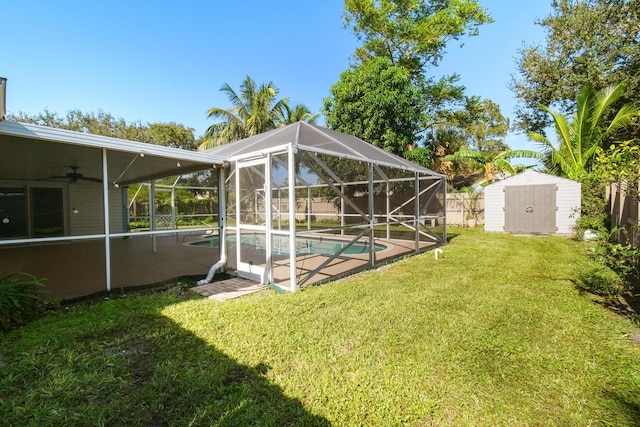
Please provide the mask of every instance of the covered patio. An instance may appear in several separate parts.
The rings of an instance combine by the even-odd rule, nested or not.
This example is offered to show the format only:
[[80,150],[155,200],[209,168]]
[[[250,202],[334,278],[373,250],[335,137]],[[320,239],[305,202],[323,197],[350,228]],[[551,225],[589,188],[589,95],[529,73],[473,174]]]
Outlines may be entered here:
[[[4,154],[0,161],[0,273],[22,271],[45,279],[50,298],[70,298],[113,289],[164,282],[182,276],[203,276],[202,284],[209,282],[215,271],[222,271],[255,281],[293,291],[306,284],[317,283],[427,250],[446,241],[445,177],[375,147],[355,137],[300,122],[205,152],[194,152],[23,123],[0,121],[0,146]],[[210,192],[217,210],[207,224],[185,228],[174,221],[162,224],[155,198],[156,191],[169,191],[156,181],[170,176],[174,185],[191,173],[209,173]],[[128,188],[144,182],[149,194],[148,228],[135,230],[130,208],[135,195]]]
[[45,284],[51,298],[75,297],[115,288],[156,283],[183,275],[204,274],[218,255],[169,244],[188,234],[211,232],[211,227],[192,228],[187,230],[160,230],[154,217],[149,230],[133,232],[129,226],[128,203],[128,187],[134,183],[150,182],[152,199],[156,179],[212,170],[221,165],[223,160],[213,155],[17,122],[0,121],[0,148],[3,154],[0,158],[0,273],[24,272],[46,279]]

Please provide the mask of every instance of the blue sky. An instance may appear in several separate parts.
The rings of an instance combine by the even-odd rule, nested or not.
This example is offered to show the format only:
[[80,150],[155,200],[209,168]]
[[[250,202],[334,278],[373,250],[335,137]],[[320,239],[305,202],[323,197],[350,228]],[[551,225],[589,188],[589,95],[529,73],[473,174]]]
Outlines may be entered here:
[[[21,111],[32,115],[47,109],[62,116],[68,111],[77,109],[87,113],[101,110],[131,122],[176,122],[195,129],[196,136],[200,136],[213,121],[206,119],[206,111],[213,106],[226,108],[230,105],[220,89],[225,82],[236,90],[247,74],[259,83],[272,81],[280,90],[280,96],[308,106],[313,111],[319,111],[330,87],[349,66],[349,59],[359,42],[342,24],[343,0],[327,0],[311,2],[288,0],[187,1],[183,2],[120,0],[105,2],[79,1],[5,0],[0,10],[1,22],[0,75],[7,78],[7,111],[14,114]],[[435,77],[458,72],[468,95],[478,95],[498,103],[506,117],[513,117],[516,101],[508,87],[518,49],[527,44],[543,42],[545,33],[533,23],[551,12],[550,0],[511,1],[507,0],[480,0],[497,22],[481,27],[479,36],[450,44],[439,68],[429,70]],[[534,148],[523,135],[509,135],[506,142],[514,148]]]

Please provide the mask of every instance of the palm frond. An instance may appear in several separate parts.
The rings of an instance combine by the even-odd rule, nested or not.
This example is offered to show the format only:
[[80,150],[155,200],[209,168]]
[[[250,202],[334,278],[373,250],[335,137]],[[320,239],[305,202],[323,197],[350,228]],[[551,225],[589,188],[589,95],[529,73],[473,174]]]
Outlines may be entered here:
[[476,151],[470,150],[459,150],[453,154],[445,156],[443,159],[445,161],[451,161],[455,162],[457,161],[474,160],[484,162],[488,160],[485,154]]
[[630,105],[623,105],[620,109],[605,131],[605,134],[608,134],[616,130],[621,129],[625,127],[633,120],[640,117],[640,108]]

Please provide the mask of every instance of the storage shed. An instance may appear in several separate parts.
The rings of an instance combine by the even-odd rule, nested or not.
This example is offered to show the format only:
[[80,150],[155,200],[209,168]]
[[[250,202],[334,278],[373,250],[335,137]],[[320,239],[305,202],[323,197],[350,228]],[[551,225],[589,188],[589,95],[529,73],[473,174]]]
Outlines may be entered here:
[[489,185],[484,189],[485,197],[485,231],[506,232],[517,234],[575,234],[574,226],[580,213],[581,201],[581,184],[575,181],[543,173],[533,170],[528,170],[522,173]]

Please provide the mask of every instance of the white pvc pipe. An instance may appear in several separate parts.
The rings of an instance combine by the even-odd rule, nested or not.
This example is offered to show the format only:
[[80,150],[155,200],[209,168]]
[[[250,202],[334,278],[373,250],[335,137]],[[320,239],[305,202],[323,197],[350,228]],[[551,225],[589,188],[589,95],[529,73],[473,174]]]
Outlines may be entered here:
[[216,263],[212,266],[208,272],[207,276],[203,279],[197,282],[198,286],[206,284],[211,282],[214,276],[216,271],[223,268],[226,262],[226,257],[221,257],[221,259]]

